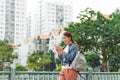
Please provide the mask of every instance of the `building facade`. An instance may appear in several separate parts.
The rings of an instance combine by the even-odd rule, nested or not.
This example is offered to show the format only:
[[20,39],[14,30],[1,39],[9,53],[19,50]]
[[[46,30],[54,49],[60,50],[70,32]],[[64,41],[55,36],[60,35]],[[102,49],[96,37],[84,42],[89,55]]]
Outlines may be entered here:
[[6,12],[6,8],[5,10],[6,6],[6,0],[0,0],[0,39],[3,40],[4,40],[5,36],[5,25],[6,17],[5,19]]
[[73,21],[73,8],[72,3],[67,1],[61,0],[42,0],[39,2],[40,6],[40,17],[39,15],[40,19],[40,29],[41,31],[40,30],[41,34],[45,33],[43,34],[49,34],[52,29],[60,28],[62,26],[68,26],[69,23]]
[[3,33],[0,35],[0,39],[5,40],[3,39],[9,40],[7,41],[11,44],[16,44],[21,42],[24,41],[25,37],[26,39],[26,28],[25,26],[26,22],[25,24],[26,20],[25,22],[26,10],[26,0],[1,0],[0,3],[1,7],[0,5],[0,12],[1,10],[0,15],[1,15],[0,18],[1,19],[0,22],[1,30],[0,28],[0,33]]

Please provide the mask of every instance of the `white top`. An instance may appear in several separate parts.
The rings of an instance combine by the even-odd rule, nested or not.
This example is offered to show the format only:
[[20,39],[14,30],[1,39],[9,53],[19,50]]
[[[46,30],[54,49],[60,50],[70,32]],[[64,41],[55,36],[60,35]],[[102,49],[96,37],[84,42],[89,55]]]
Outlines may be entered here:
[[64,49],[64,52],[67,53],[68,53],[69,49],[69,48],[68,44]]
[[[69,46],[68,45],[64,48],[64,52],[67,54],[69,50]],[[71,66],[70,68],[69,64],[66,65],[61,67],[67,69],[71,69]]]

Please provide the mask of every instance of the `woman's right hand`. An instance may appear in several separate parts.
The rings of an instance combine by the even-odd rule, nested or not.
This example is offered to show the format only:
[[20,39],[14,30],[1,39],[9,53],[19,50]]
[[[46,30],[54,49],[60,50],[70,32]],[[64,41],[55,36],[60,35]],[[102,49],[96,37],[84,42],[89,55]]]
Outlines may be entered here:
[[63,53],[64,52],[61,46],[54,46],[56,47],[56,51],[59,53]]

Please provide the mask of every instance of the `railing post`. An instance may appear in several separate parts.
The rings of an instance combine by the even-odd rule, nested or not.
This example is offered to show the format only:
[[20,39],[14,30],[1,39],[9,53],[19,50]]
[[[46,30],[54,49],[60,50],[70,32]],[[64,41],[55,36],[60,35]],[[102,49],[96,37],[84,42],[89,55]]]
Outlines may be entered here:
[[92,70],[93,69],[89,68],[86,70],[88,71],[88,75],[86,75],[86,80],[92,80]]
[[15,67],[14,63],[12,64],[11,65],[11,69],[10,76],[10,80],[15,80]]

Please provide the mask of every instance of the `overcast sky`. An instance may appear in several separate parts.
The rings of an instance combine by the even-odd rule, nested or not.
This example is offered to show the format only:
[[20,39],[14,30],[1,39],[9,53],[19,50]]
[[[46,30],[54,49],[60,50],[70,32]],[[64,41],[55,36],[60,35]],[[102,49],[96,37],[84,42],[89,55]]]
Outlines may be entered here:
[[[93,10],[102,12],[104,14],[111,14],[116,8],[120,8],[120,0],[65,0],[68,1],[72,1],[73,3],[73,13],[74,17],[73,15],[74,19],[74,21],[79,12],[83,10],[88,7],[92,8]],[[40,0],[27,0],[27,12],[29,12],[33,10],[34,10],[36,4],[38,3],[36,2]]]

